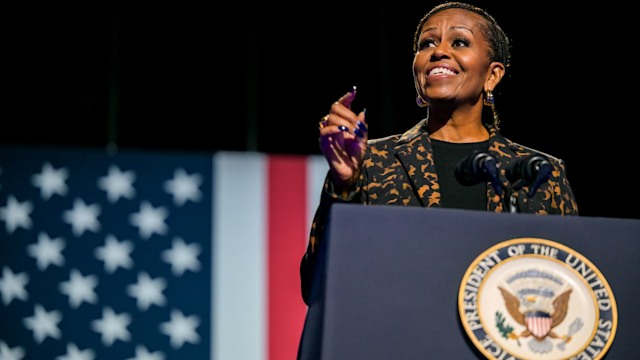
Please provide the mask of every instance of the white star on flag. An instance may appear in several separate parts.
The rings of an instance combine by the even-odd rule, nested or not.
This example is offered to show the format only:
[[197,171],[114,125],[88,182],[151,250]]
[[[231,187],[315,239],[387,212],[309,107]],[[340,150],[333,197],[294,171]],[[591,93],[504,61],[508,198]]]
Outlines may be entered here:
[[184,169],[180,168],[174,172],[174,178],[165,182],[164,187],[167,192],[173,195],[175,206],[181,206],[185,204],[187,200],[190,200],[196,202],[200,201],[202,194],[199,187],[202,183],[202,176],[198,174],[188,175]]
[[41,304],[36,304],[34,308],[34,315],[24,319],[24,324],[26,328],[33,331],[34,338],[38,343],[42,343],[45,338],[49,337],[57,339],[61,338],[61,332],[58,325],[62,319],[62,315],[60,311],[54,310],[48,313]]
[[182,238],[174,238],[172,242],[172,247],[168,250],[164,250],[162,253],[162,259],[171,265],[174,275],[181,276],[187,269],[196,272],[200,270],[200,263],[197,258],[201,251],[200,246],[196,243],[187,245]]
[[196,344],[201,340],[195,329],[199,326],[200,322],[199,318],[194,315],[186,317],[180,310],[171,310],[171,318],[169,322],[161,323],[160,328],[161,332],[169,336],[172,347],[179,348],[183,346],[185,342]]
[[152,353],[148,351],[146,347],[142,345],[137,345],[135,351],[135,356],[136,357],[127,359],[128,360],[163,360],[165,359],[164,355],[160,352],[159,351],[155,352]]
[[127,286],[127,294],[135,298],[136,298],[138,307],[141,311],[145,311],[152,305],[162,306],[166,304],[166,299],[162,293],[167,285],[165,280],[161,278],[151,279],[149,275],[145,272],[141,272],[138,276],[138,283]]
[[47,162],[42,165],[41,173],[32,175],[32,184],[36,187],[40,188],[42,199],[47,200],[53,195],[57,194],[64,197],[68,193],[68,188],[66,181],[69,176],[68,170],[64,168],[54,169],[51,163]]
[[143,201],[140,206],[140,211],[131,215],[130,220],[131,224],[139,228],[139,234],[142,239],[149,239],[153,234],[164,235],[168,230],[165,221],[168,216],[167,208],[161,207],[154,208],[148,201]]
[[134,247],[132,242],[124,240],[120,243],[114,235],[110,234],[106,238],[104,246],[95,248],[95,257],[98,259],[103,261],[105,270],[109,273],[113,273],[120,267],[124,269],[131,269],[133,266],[133,261],[130,255]]
[[29,216],[33,210],[33,206],[30,201],[18,202],[16,198],[11,194],[7,199],[7,203],[5,207],[0,208],[0,220],[5,221],[5,228],[8,233],[13,233],[19,226],[27,230],[31,228],[32,224],[32,220]]
[[64,258],[62,255],[62,251],[65,247],[65,243],[63,239],[60,238],[52,239],[44,232],[40,232],[38,235],[38,240],[37,244],[32,244],[27,247],[27,253],[31,256],[35,258],[39,270],[46,270],[49,265],[64,266]]
[[108,171],[108,175],[98,179],[98,188],[107,192],[107,198],[110,203],[116,203],[120,198],[133,199],[135,196],[135,188],[132,186],[136,179],[135,171],[130,171],[122,172],[118,166],[112,164]]
[[130,315],[126,313],[117,314],[109,307],[103,308],[102,319],[92,321],[91,326],[93,330],[101,334],[102,343],[106,346],[111,346],[115,340],[129,341],[131,336],[129,331],[127,330],[127,326],[131,323],[131,319]]
[[6,342],[0,339],[0,360],[22,360],[25,355],[25,350],[21,347],[18,346],[11,349]]
[[94,351],[90,349],[81,350],[73,343],[69,343],[67,346],[67,350],[66,354],[62,356],[56,357],[56,360],[95,360],[96,356]]
[[11,269],[4,265],[2,273],[2,278],[0,278],[0,293],[2,297],[3,304],[6,306],[10,304],[14,299],[18,299],[24,301],[28,300],[28,294],[25,288],[26,285],[29,281],[29,277],[27,273],[21,273],[15,274]]
[[81,199],[75,199],[71,210],[68,210],[63,213],[63,220],[72,226],[72,231],[75,236],[80,237],[84,232],[89,230],[97,233],[100,229],[100,224],[98,221],[98,217],[102,211],[99,204],[88,205]]
[[93,304],[97,303],[98,297],[94,290],[98,283],[98,278],[93,275],[84,276],[76,269],[72,269],[71,271],[69,280],[64,282],[60,283],[59,288],[61,293],[69,296],[69,303],[72,308],[77,308],[84,302]]

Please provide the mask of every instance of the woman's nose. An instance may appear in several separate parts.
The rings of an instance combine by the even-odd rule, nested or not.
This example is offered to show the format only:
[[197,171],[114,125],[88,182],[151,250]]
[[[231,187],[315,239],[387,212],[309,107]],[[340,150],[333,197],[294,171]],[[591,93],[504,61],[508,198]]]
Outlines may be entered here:
[[441,42],[437,44],[432,53],[432,57],[439,58],[446,57],[450,54],[450,49],[448,45],[444,42]]

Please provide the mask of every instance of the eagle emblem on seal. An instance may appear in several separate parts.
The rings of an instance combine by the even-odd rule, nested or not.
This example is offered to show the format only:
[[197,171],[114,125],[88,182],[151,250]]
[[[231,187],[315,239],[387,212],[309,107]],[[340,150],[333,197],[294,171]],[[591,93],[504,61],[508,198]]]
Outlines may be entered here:
[[526,328],[518,333],[514,332],[512,327],[504,325],[504,318],[497,314],[498,327],[505,338],[517,340],[519,345],[519,339],[532,337],[528,344],[531,350],[536,353],[545,353],[552,350],[553,344],[548,338],[562,340],[560,348],[571,339],[571,335],[581,328],[579,320],[571,325],[571,334],[565,335],[559,335],[553,329],[563,322],[567,316],[572,290],[561,277],[557,277],[553,273],[539,269],[528,269],[511,274],[506,280],[504,286],[497,286],[504,300],[506,310],[517,323]]

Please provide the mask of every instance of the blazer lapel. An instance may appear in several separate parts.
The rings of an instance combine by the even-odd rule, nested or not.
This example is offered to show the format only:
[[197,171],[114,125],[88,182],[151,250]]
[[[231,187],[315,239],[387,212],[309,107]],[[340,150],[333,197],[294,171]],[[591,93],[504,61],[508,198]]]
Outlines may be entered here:
[[421,203],[424,207],[440,206],[440,202],[441,194],[439,188],[438,180],[433,159],[431,145],[426,132],[421,130],[424,123],[424,119],[402,135],[397,144],[395,149],[398,160],[402,165],[407,175],[407,178],[412,188],[418,196]]

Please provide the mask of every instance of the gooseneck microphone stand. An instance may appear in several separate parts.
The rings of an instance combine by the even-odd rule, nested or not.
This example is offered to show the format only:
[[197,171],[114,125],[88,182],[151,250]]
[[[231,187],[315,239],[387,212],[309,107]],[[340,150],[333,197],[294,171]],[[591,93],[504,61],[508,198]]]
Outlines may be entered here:
[[492,185],[497,195],[501,196],[505,206],[511,213],[517,213],[521,212],[516,194],[525,186],[529,186],[526,196],[531,199],[540,186],[549,179],[552,170],[552,166],[547,157],[540,154],[534,154],[524,158],[516,160],[513,165],[506,170],[506,176],[508,180],[508,185],[505,190],[501,181],[500,181],[496,158],[486,152],[478,150],[474,150],[471,154],[464,158],[458,165],[455,170],[455,177],[462,184],[468,186],[474,185],[480,182],[490,182]]
[[505,194],[504,200],[510,213],[516,213],[521,212],[519,208],[516,193],[521,190],[524,186],[529,186],[526,196],[531,199],[541,185],[549,179],[553,167],[546,156],[539,154],[534,154],[518,160],[506,170],[506,176],[509,181],[509,185]]

